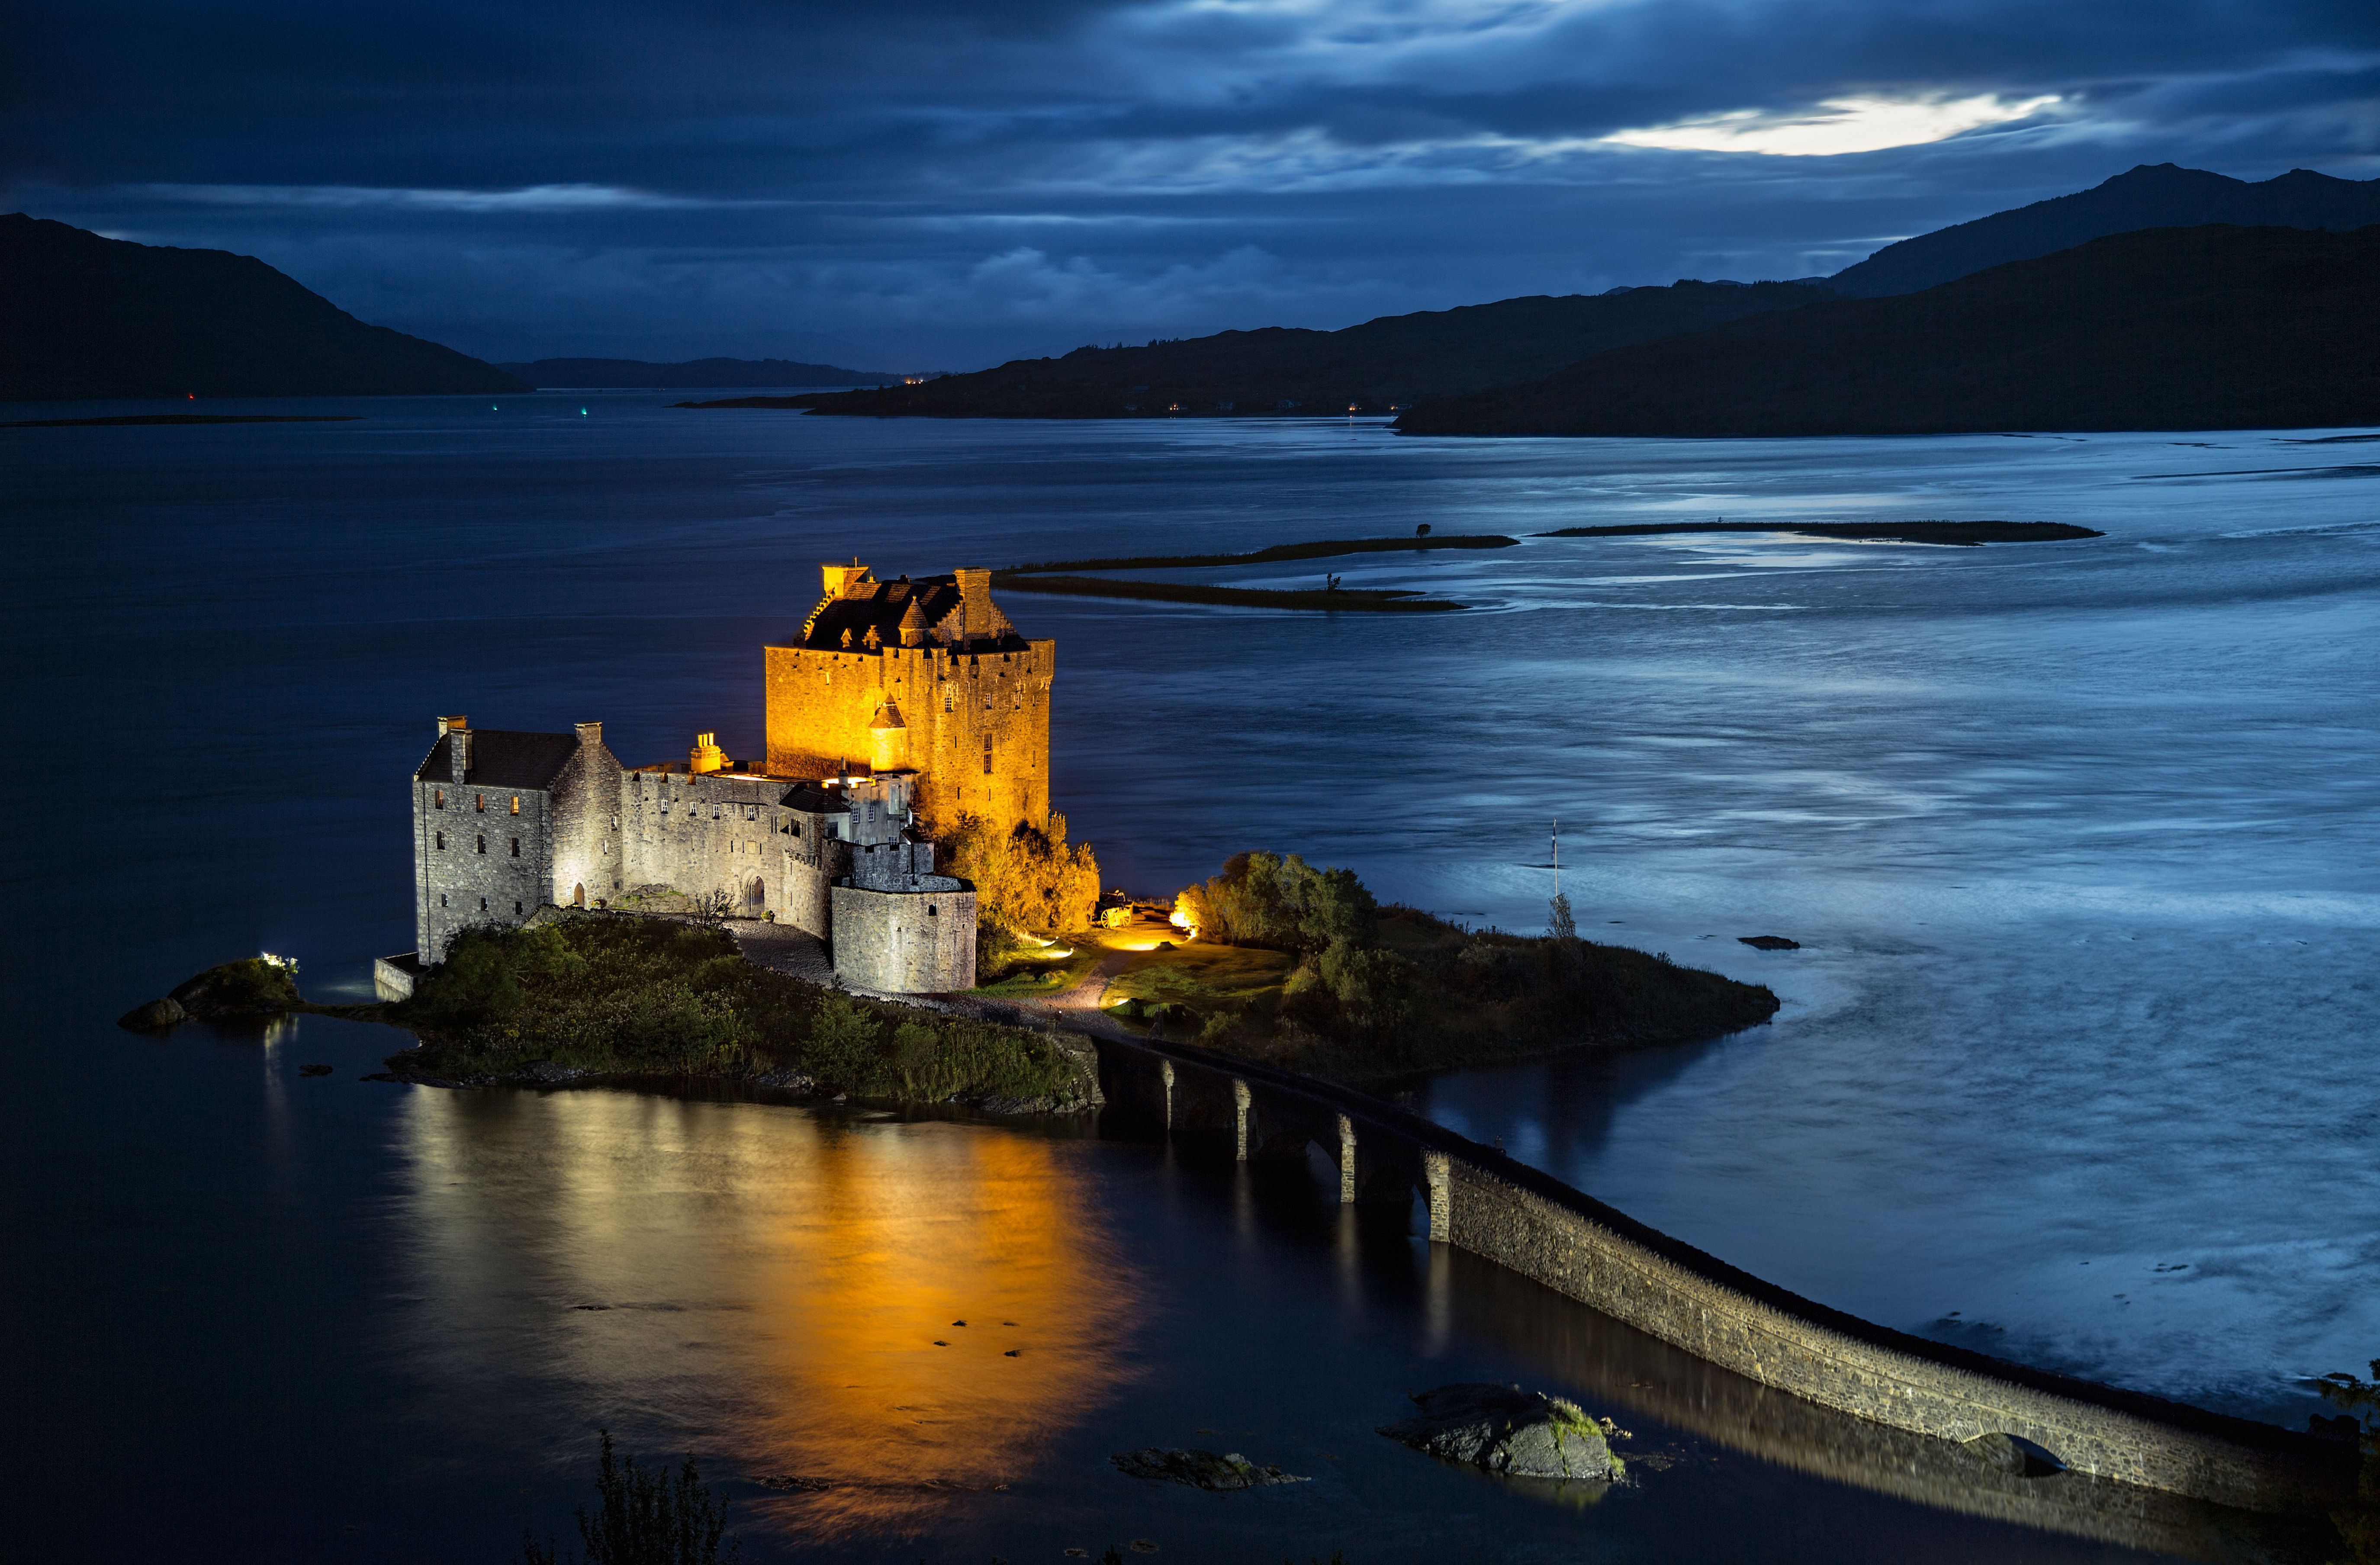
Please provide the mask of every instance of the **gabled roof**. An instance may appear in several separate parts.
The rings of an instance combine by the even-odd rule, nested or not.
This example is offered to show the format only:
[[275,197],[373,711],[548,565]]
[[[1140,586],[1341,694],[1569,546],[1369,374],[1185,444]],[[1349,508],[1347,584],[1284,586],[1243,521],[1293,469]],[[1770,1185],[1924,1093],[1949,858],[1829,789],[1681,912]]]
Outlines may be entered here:
[[[470,760],[465,785],[545,790],[579,747],[577,735],[492,730],[471,730]],[[416,782],[443,782],[452,781],[451,735],[442,735],[416,773]]]
[[[955,642],[963,639],[964,606],[955,576],[946,576],[889,582],[863,581],[844,588],[845,595],[825,599],[795,645],[808,649],[861,651],[902,644],[901,632],[905,623],[917,626],[921,621],[930,642]],[[977,638],[974,646],[982,649],[1022,650],[1028,644],[995,608],[995,636]],[[869,646],[869,631],[875,632],[874,647]]]

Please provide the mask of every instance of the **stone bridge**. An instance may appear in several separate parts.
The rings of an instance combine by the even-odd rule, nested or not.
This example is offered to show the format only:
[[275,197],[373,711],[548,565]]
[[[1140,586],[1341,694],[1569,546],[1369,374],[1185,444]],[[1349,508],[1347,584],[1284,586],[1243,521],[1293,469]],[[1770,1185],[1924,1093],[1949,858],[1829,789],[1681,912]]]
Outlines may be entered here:
[[1248,1162],[1303,1159],[1313,1145],[1337,1166],[1342,1203],[1424,1204],[1429,1240],[1476,1254],[1706,1361],[1799,1398],[1899,1430],[1959,1442],[1998,1432],[2034,1443],[2071,1472],[2251,1511],[2293,1511],[2335,1506],[2353,1492],[2358,1452],[2354,1442],[2327,1439],[2023,1366],[1887,1328],[1793,1295],[1637,1221],[1506,1155],[1360,1092],[1183,1044],[1123,1038],[1102,1030],[1095,1038],[1109,1104],[1167,1135]]

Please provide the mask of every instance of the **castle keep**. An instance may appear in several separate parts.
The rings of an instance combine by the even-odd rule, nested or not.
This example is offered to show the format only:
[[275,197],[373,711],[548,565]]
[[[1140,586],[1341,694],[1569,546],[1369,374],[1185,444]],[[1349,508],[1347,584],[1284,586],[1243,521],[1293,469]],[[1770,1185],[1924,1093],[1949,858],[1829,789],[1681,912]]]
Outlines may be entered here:
[[842,764],[917,770],[918,813],[936,831],[948,831],[968,814],[1004,831],[1025,821],[1039,827],[1049,817],[1050,692],[1054,671],[1054,641],[1024,638],[991,599],[990,571],[963,569],[948,576],[880,582],[857,563],[823,567],[823,593],[795,640],[764,649],[767,764],[771,774],[830,775]]
[[418,962],[434,964],[461,928],[516,926],[547,904],[655,910],[710,909],[790,924],[827,941],[838,977],[857,987],[897,993],[969,989],[975,981],[976,892],[966,881],[939,871],[927,821],[946,831],[970,814],[1004,828],[1048,819],[1049,698],[1055,642],[1026,640],[991,601],[988,570],[880,584],[859,564],[823,566],[824,594],[790,644],[765,648],[767,761],[735,763],[704,733],[681,760],[626,767],[604,746],[601,722],[579,723],[574,734],[473,730],[462,716],[439,718],[436,742],[413,778]]

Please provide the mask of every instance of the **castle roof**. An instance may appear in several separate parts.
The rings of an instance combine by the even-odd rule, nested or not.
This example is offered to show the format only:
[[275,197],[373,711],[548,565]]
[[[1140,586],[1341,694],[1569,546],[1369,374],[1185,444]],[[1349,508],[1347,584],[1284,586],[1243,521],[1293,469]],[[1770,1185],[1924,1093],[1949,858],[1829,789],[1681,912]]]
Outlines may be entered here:
[[[953,643],[964,639],[965,611],[956,576],[946,576],[885,582],[861,578],[842,588],[841,594],[823,601],[795,645],[812,649],[847,650],[901,644],[903,625],[925,625],[937,639]],[[1022,650],[1029,644],[995,609],[997,634],[972,642],[978,649]]]
[[905,730],[905,724],[896,702],[889,698],[880,705],[875,717],[869,726],[874,731]]
[[[470,729],[470,748],[466,784],[497,788],[547,789],[580,746],[576,734]],[[452,780],[452,735],[441,735],[416,773],[416,782],[448,782]]]

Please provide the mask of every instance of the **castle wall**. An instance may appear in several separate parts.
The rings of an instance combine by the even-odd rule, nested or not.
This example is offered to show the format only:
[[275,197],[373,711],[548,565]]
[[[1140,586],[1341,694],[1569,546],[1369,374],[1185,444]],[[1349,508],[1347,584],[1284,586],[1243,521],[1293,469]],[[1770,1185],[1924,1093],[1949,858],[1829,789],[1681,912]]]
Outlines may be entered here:
[[837,978],[852,986],[894,993],[946,993],[972,988],[976,977],[977,895],[971,889],[891,892],[837,884],[831,890],[833,964]]
[[601,722],[577,724],[578,748],[553,781],[552,874],[545,899],[559,906],[593,906],[619,893],[625,881],[625,857],[619,806],[624,768],[602,743]]
[[547,899],[553,858],[553,800],[543,789],[497,788],[432,779],[413,783],[417,867],[417,949],[425,962],[440,961],[455,933],[468,927],[508,927],[522,922]]
[[757,917],[768,913],[815,934],[825,935],[828,906],[825,891],[838,867],[835,843],[824,831],[831,818],[791,808],[783,804],[789,787],[783,779],[733,772],[689,774],[680,769],[628,771],[619,789],[625,843],[622,895],[662,887],[698,903],[723,892],[734,916]]
[[1054,675],[1054,640],[1038,640],[1012,651],[969,651],[934,646],[850,652],[781,646],[763,649],[769,771],[786,776],[826,778],[846,765],[867,771],[880,744],[870,725],[888,698],[896,704],[906,724],[907,762],[921,773],[917,803],[921,821],[931,832],[948,833],[965,813],[978,816],[1003,829],[1024,822],[1043,825],[1050,809],[1049,759],[1050,692]]

